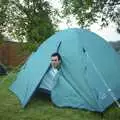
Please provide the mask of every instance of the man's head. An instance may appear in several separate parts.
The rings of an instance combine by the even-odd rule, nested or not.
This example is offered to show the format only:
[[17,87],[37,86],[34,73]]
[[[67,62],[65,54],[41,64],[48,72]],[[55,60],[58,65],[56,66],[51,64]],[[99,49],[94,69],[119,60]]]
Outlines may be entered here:
[[61,57],[59,53],[53,53],[51,56],[51,63],[52,67],[57,68],[61,67],[60,66],[61,61]]

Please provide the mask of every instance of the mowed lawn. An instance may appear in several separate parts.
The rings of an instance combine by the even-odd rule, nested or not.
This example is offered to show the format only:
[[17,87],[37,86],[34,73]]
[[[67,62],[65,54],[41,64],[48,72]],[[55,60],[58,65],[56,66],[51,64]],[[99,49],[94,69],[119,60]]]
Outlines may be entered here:
[[33,97],[30,101],[26,108],[22,108],[17,97],[9,90],[9,87],[13,81],[14,81],[16,76],[16,72],[11,72],[6,76],[0,76],[0,120],[120,120],[120,108],[119,108],[114,104],[110,107],[103,113],[102,114],[94,112],[91,112],[87,110],[78,109],[66,108],[59,108],[57,107],[53,104],[48,96],[42,94],[38,94]]

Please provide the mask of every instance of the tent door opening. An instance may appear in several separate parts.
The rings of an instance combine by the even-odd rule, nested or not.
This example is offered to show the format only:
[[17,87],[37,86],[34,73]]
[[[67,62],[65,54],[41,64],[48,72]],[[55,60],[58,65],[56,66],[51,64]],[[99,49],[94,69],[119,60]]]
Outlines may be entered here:
[[58,70],[50,67],[44,76],[39,87],[40,91],[42,91],[46,93],[51,93],[51,91],[55,85],[56,84],[56,80],[55,77],[58,72]]

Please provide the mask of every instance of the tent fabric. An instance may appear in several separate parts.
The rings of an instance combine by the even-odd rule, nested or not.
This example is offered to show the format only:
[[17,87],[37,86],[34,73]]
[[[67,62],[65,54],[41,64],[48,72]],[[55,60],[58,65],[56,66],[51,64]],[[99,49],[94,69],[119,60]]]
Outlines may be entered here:
[[51,97],[54,104],[60,107],[65,107],[82,108],[94,111],[102,112],[115,101],[118,105],[119,104],[117,101],[120,97],[120,73],[119,75],[120,67],[120,60],[119,56],[105,40],[94,33],[86,30],[73,28],[75,29],[69,29],[58,32],[43,43],[38,49],[28,60],[22,68],[16,80],[10,88],[19,98],[24,107],[29,101],[34,92],[39,88],[42,83],[47,82],[44,78],[45,75],[48,75],[48,69],[50,65],[50,57],[52,53],[58,51],[61,56],[62,60],[61,68],[57,74],[54,79],[56,82],[51,92]]
[[39,87],[41,81],[46,71],[49,67],[50,61],[50,56],[53,52],[57,50],[57,46],[58,46],[60,41],[59,41],[56,39],[55,38],[53,39],[54,36],[53,35],[50,39],[49,37],[49,41],[45,41],[36,52],[31,55],[23,67],[22,67],[20,72],[18,76],[17,75],[17,79],[12,85],[11,87],[10,85],[10,89],[17,95],[20,100],[23,107],[27,104],[33,94],[37,88],[38,87]]

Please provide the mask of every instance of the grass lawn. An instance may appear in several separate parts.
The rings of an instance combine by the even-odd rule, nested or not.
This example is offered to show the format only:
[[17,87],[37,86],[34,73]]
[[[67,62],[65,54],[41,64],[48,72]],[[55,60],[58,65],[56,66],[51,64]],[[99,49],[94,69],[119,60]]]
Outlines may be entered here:
[[120,120],[120,108],[119,108],[114,104],[102,114],[79,109],[65,108],[59,108],[54,105],[47,96],[43,95],[37,95],[32,98],[30,102],[26,108],[22,108],[17,97],[8,89],[11,84],[14,80],[16,76],[16,74],[15,72],[11,72],[6,76],[0,76],[0,120]]

